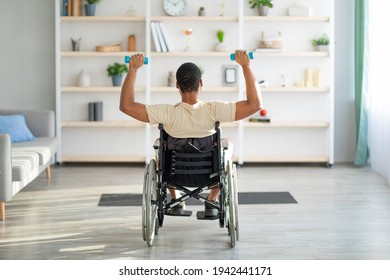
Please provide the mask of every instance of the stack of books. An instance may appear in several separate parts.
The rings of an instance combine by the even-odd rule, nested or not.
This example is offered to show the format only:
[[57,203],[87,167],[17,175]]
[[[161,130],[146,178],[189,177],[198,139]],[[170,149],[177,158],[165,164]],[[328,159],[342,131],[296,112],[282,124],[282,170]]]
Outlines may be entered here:
[[263,115],[265,116],[258,114],[260,113],[258,113],[253,115],[249,118],[249,122],[255,122],[270,123],[271,121],[271,120],[270,116],[266,115]]
[[158,22],[152,21],[151,24],[151,30],[154,44],[156,52],[167,52],[172,51],[172,47],[168,38],[166,28],[163,22]]

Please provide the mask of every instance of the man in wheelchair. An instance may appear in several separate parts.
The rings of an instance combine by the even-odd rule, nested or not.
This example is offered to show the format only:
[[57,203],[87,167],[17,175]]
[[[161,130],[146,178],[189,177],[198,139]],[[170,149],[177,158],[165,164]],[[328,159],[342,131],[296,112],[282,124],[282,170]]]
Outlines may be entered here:
[[[135,84],[137,72],[144,64],[144,58],[142,54],[136,54],[132,56],[129,65],[129,70],[121,90],[120,103],[120,111],[138,120],[152,125],[157,124],[162,128],[160,136],[168,151],[186,151],[197,150],[200,154],[208,152],[216,143],[215,135],[219,135],[219,127],[215,124],[237,121],[248,117],[261,109],[262,104],[260,88],[250,66],[250,60],[246,50],[235,50],[235,59],[242,69],[246,85],[246,99],[235,102],[216,101],[206,102],[200,100],[200,94],[203,84],[200,70],[194,63],[186,62],[179,67],[176,73],[176,85],[181,97],[181,102],[174,105],[168,104],[154,104],[148,105],[140,103],[135,100]],[[172,161],[173,155],[169,155],[164,164],[166,171],[164,176],[168,183],[168,188],[173,202],[177,198],[175,185],[186,184],[200,185],[203,181],[209,183],[213,176],[209,174],[202,174],[195,176],[197,182],[188,182],[188,178],[179,175],[177,170],[172,171],[172,166],[176,166]],[[211,206],[218,200],[219,188],[212,186],[205,202],[205,216],[215,216],[218,212],[216,208]],[[170,208],[167,214],[180,215],[184,210],[184,203],[180,202]],[[224,153],[225,162],[232,157],[232,142]],[[176,164],[178,154],[174,154]],[[200,165],[206,162],[202,159]]]

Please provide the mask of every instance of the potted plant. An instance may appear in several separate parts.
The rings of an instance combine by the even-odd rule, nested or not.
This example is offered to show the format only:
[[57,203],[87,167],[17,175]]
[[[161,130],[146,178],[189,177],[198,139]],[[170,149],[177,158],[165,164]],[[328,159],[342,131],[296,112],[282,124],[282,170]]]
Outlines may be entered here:
[[224,31],[222,30],[218,30],[216,34],[217,35],[218,43],[215,45],[214,50],[217,51],[226,51],[226,46],[223,42],[224,38]]
[[260,16],[267,16],[268,14],[268,10],[273,7],[272,0],[249,0],[249,4],[250,4],[252,9],[256,7],[258,8],[258,12]]
[[312,45],[316,48],[317,51],[328,51],[329,45],[329,39],[327,35],[325,34],[322,35],[322,36],[316,39],[312,39],[311,41]]
[[128,68],[126,64],[122,64],[115,62],[113,65],[109,65],[107,68],[108,77],[109,76],[113,77],[112,78],[112,80],[113,86],[121,86],[122,82],[122,77],[123,73],[128,72]]
[[199,16],[205,16],[205,8],[206,7],[202,6],[199,8],[198,15]]
[[96,5],[97,4],[101,2],[101,0],[86,0],[87,4],[85,4],[85,12],[86,16],[93,16],[95,15]]

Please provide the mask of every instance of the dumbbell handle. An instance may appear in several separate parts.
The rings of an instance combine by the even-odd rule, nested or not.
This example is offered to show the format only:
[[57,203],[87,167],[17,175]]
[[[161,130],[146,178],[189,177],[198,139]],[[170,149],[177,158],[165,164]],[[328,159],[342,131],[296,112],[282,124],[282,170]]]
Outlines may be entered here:
[[[248,55],[250,59],[254,59],[254,53],[253,52],[249,52]],[[235,53],[231,53],[230,56],[230,60],[234,61],[235,59]]]
[[[131,59],[131,57],[129,56],[125,56],[125,60],[124,58],[125,63],[129,63]],[[149,61],[148,57],[144,57],[144,64],[147,65]]]

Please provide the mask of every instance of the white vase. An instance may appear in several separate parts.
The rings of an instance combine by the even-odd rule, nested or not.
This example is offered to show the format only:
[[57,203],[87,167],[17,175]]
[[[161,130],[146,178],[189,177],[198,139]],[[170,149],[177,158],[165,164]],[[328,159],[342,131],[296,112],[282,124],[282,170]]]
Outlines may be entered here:
[[223,43],[219,42],[220,43],[216,43],[214,47],[214,51],[221,52],[225,51],[227,50],[227,46]]
[[329,46],[327,45],[318,45],[317,47],[316,45],[316,50],[319,51],[325,52],[329,51]]
[[91,83],[91,80],[89,75],[86,70],[82,70],[79,75],[78,78],[78,86],[83,87],[89,87]]

